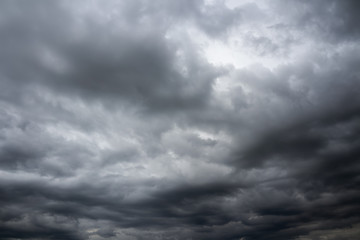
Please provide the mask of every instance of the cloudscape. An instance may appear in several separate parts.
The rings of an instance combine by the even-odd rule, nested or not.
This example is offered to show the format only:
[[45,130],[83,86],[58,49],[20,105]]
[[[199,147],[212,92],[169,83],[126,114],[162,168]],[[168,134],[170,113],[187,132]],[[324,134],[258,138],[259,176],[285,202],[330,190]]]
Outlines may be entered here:
[[360,2],[355,0],[256,0],[116,0],[102,1],[59,0],[3,0],[0,6],[0,239],[9,240],[27,239],[32,240],[161,240],[355,240],[360,238]]

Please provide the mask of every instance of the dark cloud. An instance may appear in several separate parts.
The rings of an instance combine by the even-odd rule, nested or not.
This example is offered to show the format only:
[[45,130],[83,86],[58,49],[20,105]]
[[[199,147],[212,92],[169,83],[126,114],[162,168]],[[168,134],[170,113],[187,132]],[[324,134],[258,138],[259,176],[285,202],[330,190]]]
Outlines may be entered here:
[[[102,22],[98,19],[87,19],[86,16],[79,22],[73,12],[67,12],[69,3],[65,2],[59,6],[48,6],[40,1],[28,6],[24,6],[15,2],[4,2],[4,9],[9,9],[1,30],[4,37],[3,44],[3,79],[9,81],[5,87],[15,92],[17,88],[12,87],[13,80],[24,86],[39,84],[54,90],[87,98],[113,101],[128,99],[153,110],[158,109],[177,109],[196,108],[206,103],[211,89],[211,85],[214,78],[219,75],[219,71],[213,68],[203,61],[193,52],[183,52],[186,61],[181,68],[186,68],[186,75],[182,74],[175,62],[175,54],[181,46],[167,42],[165,38],[165,31],[161,29],[148,29],[140,23],[130,21],[129,26],[125,27],[113,21]],[[121,9],[118,17],[123,18]],[[48,21],[51,16],[54,20]]]
[[244,240],[275,239],[313,240],[320,239],[355,239],[359,232],[359,173],[360,93],[358,7],[357,1],[287,1],[244,3],[230,1],[155,1],[94,1],[90,2],[70,1],[1,1],[0,6],[0,216],[0,239],[240,239]]
[[336,1],[338,0],[328,1],[320,1],[314,2],[305,0],[305,1],[296,2],[279,1],[279,5],[278,7],[281,12],[287,14],[292,14],[293,16],[287,24],[295,24],[297,27],[305,29],[313,34],[318,36],[324,41],[355,41],[359,38],[360,29],[357,23],[359,20],[359,12],[360,6],[358,1],[354,0]]

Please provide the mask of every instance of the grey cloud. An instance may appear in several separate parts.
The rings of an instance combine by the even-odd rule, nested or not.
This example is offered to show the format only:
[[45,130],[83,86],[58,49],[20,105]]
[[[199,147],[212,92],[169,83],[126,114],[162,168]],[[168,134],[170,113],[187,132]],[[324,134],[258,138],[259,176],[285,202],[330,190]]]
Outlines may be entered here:
[[[287,24],[291,25],[294,24],[300,28],[305,29],[311,33],[320,37],[322,41],[356,41],[359,35],[359,28],[357,25],[359,13],[359,5],[358,1],[354,0],[336,1],[338,0],[330,1],[320,1],[314,2],[305,0],[307,1],[294,2],[280,1],[275,3],[275,5],[280,4],[276,7],[282,14],[292,14],[293,16]],[[284,12],[285,8],[287,12]]]
[[228,8],[222,1],[214,1],[208,5],[204,0],[189,1],[191,0],[172,2],[157,0],[149,4],[145,4],[144,12],[153,15],[154,11],[157,18],[167,21],[174,22],[192,22],[202,31],[206,34],[214,38],[224,37],[231,28],[241,23],[243,11],[241,7],[232,9]]
[[342,239],[340,240],[355,239],[358,235],[358,229],[355,225],[354,227],[350,227],[342,229],[332,230],[323,230],[315,231],[311,232],[310,236],[308,237],[301,237],[298,239],[305,240],[310,239],[317,240],[325,237],[329,239]]
[[[51,89],[81,96],[85,98],[106,99],[131,99],[139,104],[152,109],[182,109],[198,107],[205,104],[211,89],[212,81],[219,73],[204,62],[191,60],[198,57],[193,53],[184,53],[189,60],[186,66],[187,70],[187,77],[181,74],[174,64],[175,60],[174,52],[180,47],[165,41],[165,32],[150,31],[139,24],[132,24],[133,32],[122,28],[112,21],[103,23],[84,19],[84,23],[78,23],[75,17],[67,12],[65,2],[59,6],[47,6],[38,2],[26,8],[22,6],[12,12],[8,11],[6,20],[2,27],[3,42],[3,79],[10,79],[6,87],[10,90],[15,79],[25,86],[36,84],[47,86]],[[47,21],[49,15],[53,17],[55,21]],[[8,8],[16,8],[15,1]]]
[[[326,132],[322,133],[321,128],[325,127],[329,129],[333,126],[337,126],[359,118],[358,112],[360,100],[358,98],[359,81],[356,68],[353,68],[359,61],[346,53],[345,55],[328,62],[329,66],[323,65],[323,69],[328,68],[328,71],[316,72],[313,65],[306,63],[306,67],[297,69],[292,67],[280,69],[277,77],[270,73],[264,77],[250,76],[250,80],[244,81],[245,83],[260,89],[262,96],[253,102],[253,106],[248,106],[242,111],[245,112],[250,108],[259,108],[266,107],[278,112],[279,116],[272,119],[275,125],[282,124],[282,126],[274,128],[269,132],[265,132],[263,139],[258,142],[254,148],[249,148],[243,158],[253,162],[256,166],[257,159],[264,157],[271,157],[272,154],[283,154],[303,158],[307,158],[312,156],[334,138],[339,140],[337,136],[329,136]],[[242,104],[243,98],[234,101],[234,104]],[[261,102],[262,99],[271,99],[271,102]],[[264,78],[270,78],[274,80],[271,82]],[[264,92],[262,86],[266,86],[266,91]],[[346,131],[353,132],[352,127]],[[290,125],[285,122],[291,119]],[[240,78],[245,74],[239,74]],[[267,118],[267,113],[263,115]],[[345,63],[343,66],[339,65]]]
[[[271,5],[261,1],[230,8],[223,2],[208,3],[203,1],[134,1],[84,2],[70,1],[48,2],[2,1],[0,9],[0,184],[0,239],[240,239],[244,240],[277,239],[350,239],[358,233],[359,223],[359,146],[360,80],[356,20],[357,4],[352,1],[332,1],[323,8],[324,1],[314,3],[309,1],[286,3],[279,1]],[[257,57],[271,57],[280,64],[272,68],[260,63],[240,68],[209,63],[205,51],[207,42],[227,43],[230,38],[242,38]],[[238,32],[255,26],[266,26],[251,33]],[[195,37],[189,31],[194,29],[204,33]]]

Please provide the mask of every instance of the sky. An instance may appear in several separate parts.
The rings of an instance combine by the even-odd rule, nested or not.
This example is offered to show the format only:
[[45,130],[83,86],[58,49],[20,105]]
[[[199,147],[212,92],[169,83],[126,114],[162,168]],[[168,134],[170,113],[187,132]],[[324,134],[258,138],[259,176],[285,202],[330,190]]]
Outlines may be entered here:
[[360,3],[356,0],[256,0],[90,0],[86,1],[74,0],[2,0],[0,7],[0,239],[57,240],[181,240],[354,240],[360,237]]

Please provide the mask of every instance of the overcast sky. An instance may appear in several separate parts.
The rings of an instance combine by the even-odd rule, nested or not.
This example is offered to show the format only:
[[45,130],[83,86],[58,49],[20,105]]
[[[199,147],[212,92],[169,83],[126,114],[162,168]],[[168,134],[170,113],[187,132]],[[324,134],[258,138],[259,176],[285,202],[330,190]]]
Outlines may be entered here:
[[356,0],[256,0],[124,0],[94,1],[2,0],[0,7],[0,239],[61,240],[154,240],[158,239],[179,240],[355,240],[360,235],[360,1]]

